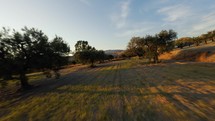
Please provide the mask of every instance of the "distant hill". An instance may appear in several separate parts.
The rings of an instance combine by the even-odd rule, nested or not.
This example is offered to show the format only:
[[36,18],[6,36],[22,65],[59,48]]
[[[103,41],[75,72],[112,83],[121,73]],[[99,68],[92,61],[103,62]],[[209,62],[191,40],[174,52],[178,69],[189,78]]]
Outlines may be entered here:
[[114,55],[115,56],[120,53],[124,51],[125,50],[105,50],[105,54]]
[[163,53],[165,54],[160,55],[159,59],[164,60],[175,60],[184,61],[201,62],[215,62],[215,43],[213,43],[215,42],[199,46],[195,46],[189,47],[182,49],[176,49],[168,53]]

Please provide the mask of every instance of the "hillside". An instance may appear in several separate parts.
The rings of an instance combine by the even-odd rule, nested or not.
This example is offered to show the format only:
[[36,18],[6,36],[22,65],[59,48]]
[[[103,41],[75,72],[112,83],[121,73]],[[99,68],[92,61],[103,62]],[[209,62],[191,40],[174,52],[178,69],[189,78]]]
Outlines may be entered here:
[[120,53],[124,51],[125,50],[105,50],[105,54],[116,56]]
[[160,55],[159,59],[164,60],[171,60],[186,61],[203,62],[215,62],[215,43],[211,43],[203,45],[196,47],[198,46],[187,47],[183,49],[176,49],[168,53],[163,53],[165,54]]

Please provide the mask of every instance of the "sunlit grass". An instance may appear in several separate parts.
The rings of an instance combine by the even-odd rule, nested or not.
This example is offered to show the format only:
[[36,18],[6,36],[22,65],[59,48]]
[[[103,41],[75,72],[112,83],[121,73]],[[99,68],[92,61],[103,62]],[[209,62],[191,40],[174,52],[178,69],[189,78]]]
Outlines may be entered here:
[[172,51],[165,53],[161,54],[159,57],[160,59],[165,61],[166,60],[175,60],[188,61],[205,62],[215,62],[215,44],[214,42],[210,42],[210,43],[199,46],[196,46],[186,47],[182,49],[180,49],[178,48]]
[[212,74],[215,72],[215,67],[213,63],[186,63],[182,64],[178,63],[166,64],[157,64],[145,65],[143,61],[136,59],[131,59],[118,62],[103,64],[102,65],[92,69],[88,68],[72,73],[59,80],[58,81],[58,85],[50,89],[44,87],[43,91],[33,93],[30,95],[20,99],[8,100],[0,103],[0,120],[4,121],[7,120],[11,121],[16,120],[69,120],[67,121],[73,120],[84,121],[89,120],[93,121],[98,120],[113,120],[117,121],[124,120],[152,120],[157,121],[162,120],[179,121],[183,121],[187,120],[192,121],[211,120],[215,119],[215,75]]

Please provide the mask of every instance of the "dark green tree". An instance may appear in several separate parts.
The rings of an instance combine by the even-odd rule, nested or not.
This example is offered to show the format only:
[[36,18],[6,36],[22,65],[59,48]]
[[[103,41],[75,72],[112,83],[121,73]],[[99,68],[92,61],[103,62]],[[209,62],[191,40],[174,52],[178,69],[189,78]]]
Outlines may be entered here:
[[98,62],[103,62],[106,58],[106,53],[105,55],[104,51],[100,50],[100,51],[97,50],[93,47],[89,45],[87,41],[77,41],[76,46],[75,44],[75,49],[76,51],[74,55],[75,58],[77,62],[79,62],[85,64],[90,64],[90,67],[94,67],[95,62],[100,61]]
[[193,41],[197,47],[198,46],[199,46],[202,41],[203,40],[199,37],[193,37]]
[[108,59],[107,56],[103,50],[99,50],[98,52],[97,50],[97,57],[99,62],[102,63],[104,62],[104,60]]
[[[10,31],[5,31],[0,34],[5,36],[1,37],[1,47],[0,47],[2,51],[0,52],[2,56],[1,57],[2,62],[0,66],[5,65],[6,68],[2,68],[3,70],[7,70],[7,69],[11,72],[6,74],[19,74],[19,79],[21,83],[22,88],[25,89],[29,89],[32,87],[31,86],[28,82],[27,78],[26,73],[31,70],[49,68],[52,69],[62,65],[62,60],[64,60],[65,56],[63,56],[69,52],[69,48],[67,44],[61,39],[63,38],[56,37],[52,42],[48,42],[48,37],[40,30],[33,28],[29,29],[25,27],[21,30],[23,31],[22,33],[14,31],[12,32],[11,36],[9,33],[11,33]],[[4,72],[2,75],[5,76]]]
[[174,41],[177,37],[177,33],[175,31],[171,30],[167,31],[168,30],[162,30],[162,31],[154,36],[147,35],[147,36],[142,38],[138,37],[133,37],[128,44],[127,49],[124,54],[130,56],[144,56],[148,58],[149,58],[150,61],[153,57],[154,63],[158,63],[158,56],[163,53],[172,50],[174,47]]
[[213,42],[215,39],[214,40],[215,36],[215,29],[214,31],[210,31],[207,33],[208,39],[209,39]]
[[75,51],[78,52],[89,50],[95,50],[95,48],[90,46],[88,43],[88,41],[80,40],[76,42],[78,43],[75,44]]
[[90,66],[91,67],[95,67],[94,63],[97,61],[98,61],[98,57],[97,54],[98,56],[98,51],[96,50],[89,50],[87,51],[77,52],[75,58],[77,58],[79,62],[86,64],[88,64],[89,62]]
[[205,44],[209,43],[208,42],[209,37],[210,39],[210,35],[208,34],[202,34],[199,38],[203,41],[204,41]]
[[144,56],[145,52],[144,47],[144,40],[143,42],[142,38],[138,37],[132,37],[129,43],[128,42],[127,51],[126,50],[125,55],[129,57],[136,56],[140,57]]
[[0,34],[0,78],[4,79],[0,81],[2,82],[3,80],[7,80],[12,78],[12,74],[13,62],[12,64],[13,60],[13,55],[10,48],[11,48],[11,46],[7,44],[9,35],[9,30],[8,30],[4,28],[3,29],[2,33],[1,31]]
[[175,44],[177,47],[182,49],[183,47],[188,46],[190,47],[193,43],[194,45],[193,40],[193,39],[189,37],[184,37],[177,39],[175,42]]

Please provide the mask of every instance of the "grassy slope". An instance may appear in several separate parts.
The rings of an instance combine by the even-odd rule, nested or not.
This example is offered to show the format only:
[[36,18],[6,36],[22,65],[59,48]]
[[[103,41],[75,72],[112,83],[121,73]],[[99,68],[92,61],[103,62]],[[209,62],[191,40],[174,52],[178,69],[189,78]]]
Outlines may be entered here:
[[203,45],[197,47],[195,46],[191,47],[187,47],[183,49],[176,49],[168,53],[165,53],[159,57],[162,60],[176,60],[189,61],[206,62],[215,62],[215,43],[213,43],[215,42]]
[[163,120],[179,121],[186,120],[192,121],[209,120],[215,119],[215,67],[215,63],[188,63],[177,63],[153,65],[139,65],[140,62],[136,60],[127,60],[108,64],[104,64],[97,68],[91,69],[84,69],[74,72],[47,86],[30,92],[18,98],[4,102],[0,102],[0,121],[27,120],[57,120],[55,121],[64,120],[84,120],[113,120],[117,121],[124,120],[152,120],[156,121]]

